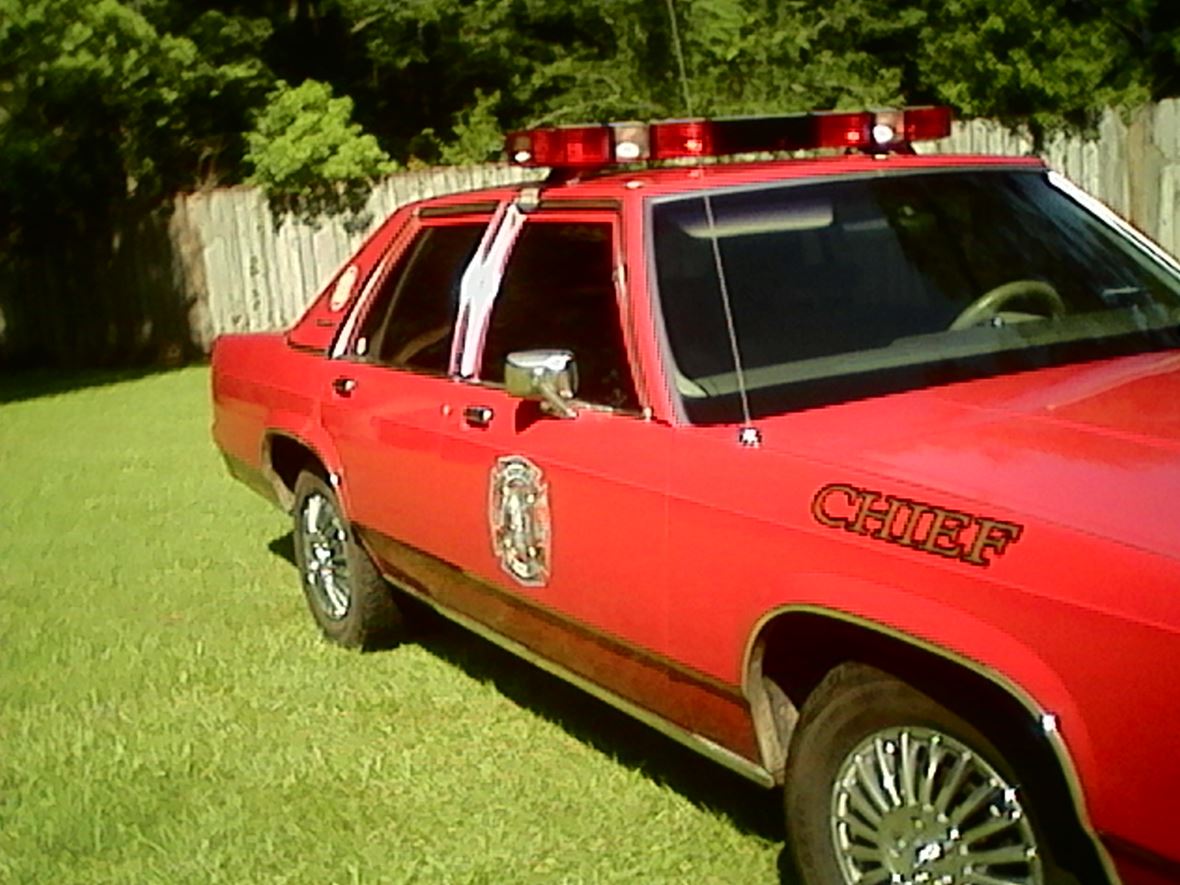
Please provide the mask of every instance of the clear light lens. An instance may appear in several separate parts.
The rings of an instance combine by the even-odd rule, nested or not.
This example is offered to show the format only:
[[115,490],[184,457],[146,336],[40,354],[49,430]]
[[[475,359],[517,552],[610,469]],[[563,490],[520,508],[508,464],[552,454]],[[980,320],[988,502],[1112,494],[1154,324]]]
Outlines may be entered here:
[[875,143],[881,145],[889,144],[894,141],[896,134],[892,126],[884,123],[877,123],[872,128],[872,138]]
[[625,141],[616,145],[615,154],[617,159],[625,162],[634,161],[640,158],[641,154],[641,149],[639,145],[630,141]]

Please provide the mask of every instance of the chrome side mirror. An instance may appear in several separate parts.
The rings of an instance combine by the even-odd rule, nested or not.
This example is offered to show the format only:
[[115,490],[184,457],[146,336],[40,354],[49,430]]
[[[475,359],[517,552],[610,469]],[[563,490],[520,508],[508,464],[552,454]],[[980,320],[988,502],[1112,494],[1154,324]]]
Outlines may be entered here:
[[513,396],[540,401],[554,413],[564,418],[575,418],[577,414],[568,402],[576,393],[578,383],[576,362],[572,352],[565,350],[531,350],[509,353],[506,362],[504,375],[506,390]]

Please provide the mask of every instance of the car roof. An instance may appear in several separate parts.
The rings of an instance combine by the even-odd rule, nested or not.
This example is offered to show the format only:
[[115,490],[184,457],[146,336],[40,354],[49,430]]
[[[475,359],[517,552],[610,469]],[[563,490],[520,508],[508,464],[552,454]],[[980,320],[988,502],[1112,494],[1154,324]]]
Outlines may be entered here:
[[601,199],[646,198],[691,192],[799,179],[961,170],[972,168],[997,168],[1046,169],[1044,162],[1037,157],[1010,157],[987,155],[920,155],[888,154],[880,156],[852,154],[798,159],[624,169],[588,173],[561,181],[539,179],[513,186],[493,188],[430,200],[428,204],[451,203],[483,199],[500,201],[514,196],[526,188],[539,187],[546,201]]

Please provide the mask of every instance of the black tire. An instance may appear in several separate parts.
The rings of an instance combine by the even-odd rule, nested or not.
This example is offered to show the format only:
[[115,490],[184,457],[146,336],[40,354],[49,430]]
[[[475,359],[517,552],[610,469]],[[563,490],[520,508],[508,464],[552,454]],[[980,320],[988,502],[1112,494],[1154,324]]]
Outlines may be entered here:
[[[787,765],[784,795],[788,840],[798,874],[807,885],[838,885],[858,880],[942,883],[956,885],[967,880],[964,865],[973,862],[977,874],[985,871],[996,878],[980,881],[1025,882],[1059,885],[1078,881],[1055,864],[1036,807],[1014,764],[978,729],[936,701],[890,675],[862,664],[845,664],[830,672],[805,702]],[[970,811],[969,797],[978,788],[988,788],[975,811]],[[946,797],[948,814],[940,814],[935,800]],[[961,763],[964,770],[961,787],[953,775]],[[1004,864],[996,859],[1007,856],[1023,857]],[[978,835],[1002,823],[997,833]],[[956,822],[955,811],[965,815]]]
[[326,637],[342,646],[367,650],[393,646],[404,636],[405,620],[392,589],[379,573],[367,553],[355,540],[352,529],[334,492],[320,476],[306,471],[300,474],[295,484],[293,513],[295,557],[301,583],[311,614]]

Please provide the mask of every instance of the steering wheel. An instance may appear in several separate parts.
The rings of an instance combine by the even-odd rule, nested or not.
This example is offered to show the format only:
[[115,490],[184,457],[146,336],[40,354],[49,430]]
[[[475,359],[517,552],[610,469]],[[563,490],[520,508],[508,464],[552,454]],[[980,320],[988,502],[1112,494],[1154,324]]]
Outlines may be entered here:
[[1020,279],[1011,281],[997,286],[975,299],[958,315],[949,327],[950,331],[958,331],[982,324],[1000,315],[1004,306],[1011,301],[1024,298],[1039,302],[1046,310],[1045,315],[1049,317],[1063,316],[1067,311],[1065,303],[1054,287],[1047,282],[1031,279]]

